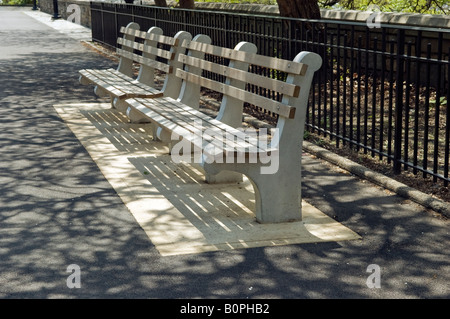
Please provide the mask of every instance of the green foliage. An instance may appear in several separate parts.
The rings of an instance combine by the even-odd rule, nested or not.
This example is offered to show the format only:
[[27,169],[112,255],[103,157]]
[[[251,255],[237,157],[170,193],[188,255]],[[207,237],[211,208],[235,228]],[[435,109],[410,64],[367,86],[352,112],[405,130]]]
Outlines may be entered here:
[[0,0],[0,5],[15,5],[20,6],[33,4],[33,0]]
[[[450,14],[450,5],[449,0],[318,0],[319,4],[322,8],[347,9],[358,10],[369,10],[376,6],[379,8],[381,12],[396,12],[432,14]],[[247,0],[243,1],[233,0],[207,0],[198,2],[212,2],[235,3],[249,3],[268,4],[277,5],[277,0]]]
[[398,12],[411,13],[434,14],[450,14],[449,0],[319,0],[319,4],[323,7],[327,8],[361,10],[370,10],[377,7],[381,12]]
[[274,5],[278,4],[276,0],[246,0],[242,1],[236,0],[207,0],[205,1],[197,1],[200,2],[206,2],[225,3],[230,3],[249,4],[259,4]]

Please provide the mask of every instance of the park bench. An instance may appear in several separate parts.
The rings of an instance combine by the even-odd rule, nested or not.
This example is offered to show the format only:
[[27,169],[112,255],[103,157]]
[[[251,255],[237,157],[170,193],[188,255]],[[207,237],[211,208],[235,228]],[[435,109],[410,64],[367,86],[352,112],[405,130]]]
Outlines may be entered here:
[[[161,141],[169,143],[171,156],[175,162],[192,161],[199,163],[204,169],[207,183],[242,181],[242,174],[247,176],[255,189],[255,213],[257,221],[263,223],[301,220],[301,166],[302,146],[306,113],[309,92],[314,73],[320,68],[322,61],[319,55],[309,52],[301,52],[291,61],[256,54],[256,46],[247,42],[241,42],[233,49],[211,45],[205,36],[198,35],[193,39],[203,41],[183,41],[181,45],[188,53],[179,55],[177,60],[185,66],[176,70],[174,75],[183,81],[178,98],[163,97],[156,99],[141,98],[137,97],[124,100],[128,105],[127,114],[131,117],[146,117],[150,121],[158,125],[158,137]],[[278,120],[270,141],[252,131],[241,130],[244,103],[260,107],[278,115]],[[202,87],[222,96],[219,112],[215,119],[199,111],[200,91]],[[275,92],[269,96],[282,96],[282,99],[273,99],[259,94],[268,90]],[[264,68],[266,76],[253,73]]]
[[[185,40],[191,40],[192,36],[188,32],[180,31],[173,37],[164,36],[162,29],[155,27],[150,28],[147,32],[139,30],[140,26],[136,23],[132,22],[125,27],[121,27],[120,31],[123,36],[117,39],[118,46],[117,53],[120,58],[118,68],[101,70],[93,69],[84,69],[79,71],[80,75],[79,82],[85,85],[94,84],[96,94],[101,97],[111,96],[112,106],[120,110],[123,105],[123,100],[132,97],[141,97],[154,98],[165,96],[176,98],[179,93],[182,80],[174,75],[174,70],[180,67],[177,57],[179,53],[183,53],[180,43]],[[155,69],[165,73],[166,77],[162,89],[155,88]],[[139,65],[139,72],[137,77],[134,76],[134,64]]]

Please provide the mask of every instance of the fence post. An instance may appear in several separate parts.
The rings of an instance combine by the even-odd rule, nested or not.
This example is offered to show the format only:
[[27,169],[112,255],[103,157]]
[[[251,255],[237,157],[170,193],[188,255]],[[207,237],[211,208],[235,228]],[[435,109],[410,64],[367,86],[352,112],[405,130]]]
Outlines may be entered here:
[[396,91],[395,116],[395,126],[394,130],[395,134],[394,141],[394,174],[401,174],[401,151],[403,123],[403,91],[404,69],[403,67],[404,63],[404,53],[405,29],[398,29],[397,34],[397,44],[396,67]]

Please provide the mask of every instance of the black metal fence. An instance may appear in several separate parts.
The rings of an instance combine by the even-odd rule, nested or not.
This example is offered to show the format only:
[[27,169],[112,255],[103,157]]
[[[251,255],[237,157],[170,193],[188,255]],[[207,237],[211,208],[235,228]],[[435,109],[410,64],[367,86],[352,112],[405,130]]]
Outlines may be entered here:
[[442,180],[446,187],[450,181],[449,175],[450,117],[450,30],[383,25],[378,28],[370,28],[364,23],[337,21],[292,19],[270,16],[250,15],[212,11],[165,8],[96,2],[91,2],[93,40],[115,47],[120,27],[131,22],[137,22],[143,31],[153,26],[162,28],[165,34],[171,36],[183,29],[194,35],[202,33],[210,36],[214,44],[231,48],[241,41],[248,41],[256,44],[260,54],[290,59],[303,50],[318,52],[324,59],[322,70],[316,74],[311,93],[307,115],[307,130],[332,140],[337,147],[345,147],[368,154],[391,163],[396,174],[406,169],[425,177],[432,176],[434,181]]

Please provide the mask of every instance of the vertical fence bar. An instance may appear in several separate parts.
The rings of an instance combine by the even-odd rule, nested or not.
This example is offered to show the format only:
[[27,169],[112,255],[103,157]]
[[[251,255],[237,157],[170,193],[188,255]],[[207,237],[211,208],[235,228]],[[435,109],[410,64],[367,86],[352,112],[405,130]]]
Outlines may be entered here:
[[445,176],[444,185],[446,188],[449,184],[449,179],[448,181],[449,176],[450,154],[450,124],[449,126],[450,120],[450,47],[448,51],[447,62],[447,96],[446,115],[445,138],[445,144],[444,149],[445,147],[444,166],[444,178]]
[[364,90],[364,129],[363,138],[364,150],[364,154],[367,154],[368,148],[367,149],[368,141],[368,102],[369,80],[369,58],[370,38],[370,34],[369,29],[367,26],[365,37],[366,37],[365,46],[365,67]]
[[357,122],[356,127],[357,125],[357,130],[356,134],[357,134],[356,140],[357,144],[357,151],[361,150],[360,149],[361,129],[361,76],[362,70],[361,72],[362,56],[362,38],[360,35],[358,38],[358,47],[357,68],[357,78],[358,76],[357,85]]
[[[328,97],[328,86],[329,72],[333,72],[332,71],[331,49],[328,53],[329,48],[327,43],[328,35],[328,27],[329,26],[325,25],[324,34],[324,44],[325,42],[324,49],[325,55],[323,56],[327,56],[326,62],[324,64],[324,73],[325,79],[324,86],[325,84],[324,94],[323,115],[323,120],[320,120],[320,121],[319,125],[322,126],[324,135],[326,138],[326,121],[327,117]],[[328,63],[330,63],[331,64],[329,67]],[[331,71],[328,70],[330,69]]]
[[378,41],[377,37],[374,37],[373,44],[373,55],[372,53],[373,58],[373,62],[372,85],[372,112],[371,117],[372,115],[371,131],[372,129],[371,138],[371,151],[372,149],[371,156],[375,158],[375,153],[376,145],[375,147],[376,139],[376,115],[377,113],[376,108],[377,104],[376,100],[377,96],[377,78],[378,74],[377,69],[377,59]]
[[[350,50],[350,104],[350,112],[349,117],[350,115],[349,132],[349,137],[350,141],[354,141],[353,133],[354,131],[354,116],[353,112],[354,108],[354,77],[355,79],[354,73],[355,59],[353,47]],[[353,46],[355,42],[355,28],[352,24],[351,31],[351,33],[350,42]],[[353,142],[352,144],[351,142],[350,147],[352,150]]]
[[379,138],[380,141],[379,146],[379,158],[380,160],[384,157],[382,154],[384,150],[384,110],[385,88],[385,83],[386,61],[386,55],[387,57],[386,46],[387,41],[386,38],[386,28],[382,28],[382,40],[381,51],[382,51],[380,55],[381,59],[381,68],[380,91],[379,93],[380,97],[380,111]]
[[394,173],[399,174],[401,171],[401,146],[402,142],[403,104],[403,90],[404,68],[403,69],[404,61],[404,51],[405,29],[399,29],[397,33],[397,49],[396,64],[397,62],[396,71],[396,93],[395,116],[395,125],[394,148]]
[[367,141],[369,137],[369,122],[368,124],[369,118],[369,63],[370,55],[369,57],[370,41],[370,35],[369,28],[366,28],[366,42],[364,50],[365,54],[364,55],[365,59],[364,74],[364,132],[363,136],[364,150],[364,154],[367,154]]
[[[318,77],[318,88],[317,93],[318,91],[317,104],[317,113],[314,113],[312,123],[313,127],[318,127],[319,121],[320,123],[320,113],[322,102],[322,91],[321,87],[325,81],[323,79],[323,72],[319,71],[318,73],[317,71]],[[318,52],[323,56],[325,57],[323,47],[324,49],[324,44],[319,44]],[[322,33],[320,30],[318,36],[319,38],[318,43],[323,38]],[[316,119],[318,119],[318,123],[316,123]]]
[[[442,41],[443,43],[442,35],[443,35],[440,31],[438,38],[437,65],[436,63],[437,71],[436,78],[436,82],[435,89],[436,87],[435,106],[435,113],[434,124],[435,128],[434,133],[434,139],[433,160],[433,182],[437,182],[437,176],[439,164],[439,127],[440,113],[441,81],[441,74],[442,52]],[[447,123],[448,126],[450,123]]]
[[416,39],[416,44],[415,48],[416,54],[416,73],[415,80],[416,78],[415,91],[416,89],[415,101],[414,127],[413,165],[413,173],[416,174],[418,173],[418,165],[419,133],[419,125],[420,103],[420,95],[421,73],[421,67],[422,65],[420,57],[421,57],[422,39],[422,33],[420,30]]
[[105,30],[104,21],[105,23],[104,18],[104,3],[101,3],[101,11],[102,27],[101,33],[102,37],[101,42],[104,43],[105,41]]
[[427,174],[426,170],[428,169],[428,150],[429,138],[428,140],[429,132],[429,111],[430,103],[429,105],[430,97],[430,86],[431,66],[430,62],[431,56],[431,43],[427,43],[427,53],[426,57],[427,61],[426,66],[426,80],[425,101],[424,134],[423,140],[424,144],[423,149],[423,161],[422,165],[423,169],[423,177],[426,178]]
[[388,116],[388,129],[387,144],[388,163],[392,162],[392,146],[393,122],[392,120],[394,115],[393,108],[393,98],[394,94],[393,90],[394,84],[394,50],[395,42],[391,40],[390,43],[390,53],[389,58],[390,56],[389,71],[389,83]]
[[344,63],[343,68],[343,103],[342,107],[343,111],[343,116],[342,123],[343,121],[342,132],[342,136],[344,137],[343,141],[343,145],[346,145],[347,129],[347,90],[348,68],[348,53],[347,46],[348,36],[346,32],[344,35],[343,56]]
[[337,34],[336,49],[337,53],[336,60],[336,89],[337,87],[336,94],[336,129],[335,127],[336,135],[336,147],[339,148],[340,140],[340,105],[340,93],[341,91],[340,86],[341,80],[340,82],[341,74],[341,57],[340,59],[341,53],[341,43],[340,39],[341,35],[341,29],[339,23],[337,26]]
[[407,46],[407,51],[406,70],[406,81],[405,86],[406,84],[405,97],[405,105],[404,138],[404,146],[403,144],[404,151],[403,158],[405,163],[404,166],[404,170],[409,169],[407,164],[409,157],[409,133],[410,127],[409,129],[410,113],[410,97],[411,87],[410,83],[411,75],[411,53],[412,45],[411,41],[408,41]]
[[324,125],[326,130],[328,126],[328,130],[331,134],[329,136],[330,140],[333,140],[333,121],[335,117],[334,114],[334,84],[334,71],[335,67],[334,52],[333,46],[334,40],[334,35],[332,32],[330,35],[330,66],[329,73],[330,77],[329,88],[330,92],[329,93],[329,112],[328,116],[324,119]]

